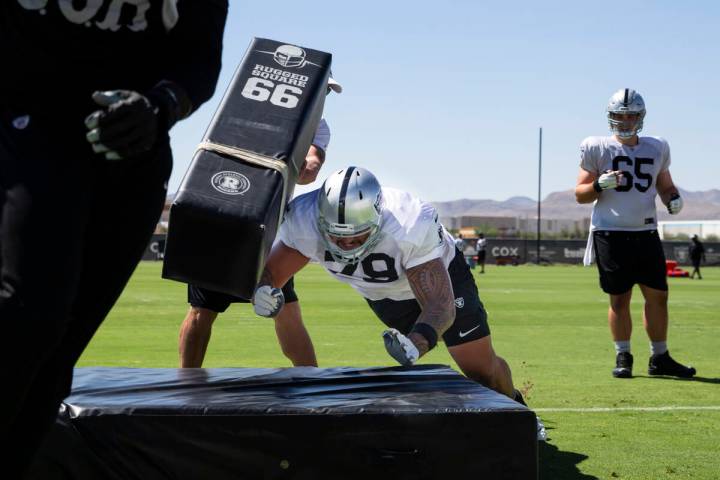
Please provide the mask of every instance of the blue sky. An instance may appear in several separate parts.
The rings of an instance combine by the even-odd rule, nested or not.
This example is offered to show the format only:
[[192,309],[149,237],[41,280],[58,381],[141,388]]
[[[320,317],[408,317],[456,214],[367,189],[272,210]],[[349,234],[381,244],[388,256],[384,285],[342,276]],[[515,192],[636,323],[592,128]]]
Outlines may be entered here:
[[673,162],[670,169],[677,185],[690,191],[720,188],[720,94],[720,1],[535,2],[364,0],[360,2],[290,1],[254,2],[232,0],[224,40],[223,68],[215,96],[197,112],[172,130],[175,164],[169,190],[174,193],[233,73],[253,37],[262,37],[333,53],[333,75],[345,87],[342,95],[327,98],[325,114],[333,134],[321,178],[344,165],[358,165],[373,171],[383,184],[406,189],[429,201],[488,198],[503,200],[515,195],[537,197],[538,127],[543,127],[543,194],[573,188],[578,170],[579,144],[586,136],[608,134],[604,109],[611,94],[619,88],[634,87],[644,96],[648,110],[643,134],[664,136],[670,143]]

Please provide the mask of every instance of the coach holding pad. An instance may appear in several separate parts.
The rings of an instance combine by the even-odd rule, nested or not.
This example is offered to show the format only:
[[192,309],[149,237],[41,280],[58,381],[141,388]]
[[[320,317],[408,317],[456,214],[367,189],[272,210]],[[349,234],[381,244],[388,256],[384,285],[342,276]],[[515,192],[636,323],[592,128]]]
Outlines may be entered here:
[[[198,368],[202,367],[211,336],[212,327],[219,313],[225,312],[231,303],[245,303],[249,301],[225,293],[217,292],[188,283],[188,302],[190,306],[180,328],[178,347],[181,368]],[[294,366],[317,366],[315,351],[303,322],[297,295],[294,289],[294,278],[290,279],[282,288],[286,304],[275,320],[276,333],[283,348],[283,352]],[[297,185],[306,185],[314,182],[324,162],[331,135],[329,126],[323,117],[319,124],[298,177]],[[342,92],[342,87],[331,76],[328,86],[328,91]]]
[[74,2],[67,0],[6,0],[0,3],[0,57],[4,66],[0,81],[0,314],[5,342],[2,352],[2,394],[0,398],[0,433],[12,446],[1,450],[3,478],[21,478],[46,432],[51,428],[61,402],[70,392],[74,364],[117,299],[141,257],[163,208],[172,161],[168,133],[173,124],[189,115],[213,95],[220,68],[223,31],[228,7],[227,0],[154,0]]

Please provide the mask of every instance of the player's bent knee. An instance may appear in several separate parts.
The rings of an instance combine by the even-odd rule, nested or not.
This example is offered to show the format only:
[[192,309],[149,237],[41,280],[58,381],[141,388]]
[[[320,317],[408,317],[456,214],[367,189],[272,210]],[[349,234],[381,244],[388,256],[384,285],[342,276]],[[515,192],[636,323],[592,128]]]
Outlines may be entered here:
[[210,310],[205,308],[192,306],[190,310],[190,314],[189,317],[191,322],[200,325],[207,326],[211,326],[218,314],[217,312]]
[[451,355],[465,375],[474,380],[485,385],[491,384],[494,378],[496,371],[497,358],[489,342],[489,336],[469,343],[451,347],[448,349]]
[[510,370],[509,366],[502,358],[495,356],[493,361],[488,365],[483,365],[482,368],[471,371],[464,372],[469,378],[487,387],[510,396],[513,390]]
[[495,377],[492,369],[488,371],[482,370],[467,370],[461,369],[466,376],[471,379],[487,387],[492,388],[495,383]]
[[657,297],[650,300],[651,302],[657,304],[655,305],[666,307],[668,304],[668,297],[667,292],[663,292],[665,293]]
[[654,289],[652,297],[651,295],[651,300],[659,304],[667,304],[669,295],[668,296],[668,291],[665,291],[655,290]]
[[611,308],[615,311],[620,311],[629,310],[631,297],[627,294],[621,295],[610,295],[610,304]]

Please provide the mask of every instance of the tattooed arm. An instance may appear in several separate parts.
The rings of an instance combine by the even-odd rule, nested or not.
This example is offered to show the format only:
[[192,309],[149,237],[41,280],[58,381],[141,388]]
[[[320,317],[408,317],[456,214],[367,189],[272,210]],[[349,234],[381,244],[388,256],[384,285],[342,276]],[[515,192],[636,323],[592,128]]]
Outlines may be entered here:
[[432,328],[439,338],[454,322],[455,314],[454,295],[448,271],[442,260],[438,258],[427,262],[407,270],[407,276],[414,295],[421,307],[422,311],[408,337],[416,345],[422,357],[432,347],[427,336],[422,334],[423,329],[427,332],[428,326]]

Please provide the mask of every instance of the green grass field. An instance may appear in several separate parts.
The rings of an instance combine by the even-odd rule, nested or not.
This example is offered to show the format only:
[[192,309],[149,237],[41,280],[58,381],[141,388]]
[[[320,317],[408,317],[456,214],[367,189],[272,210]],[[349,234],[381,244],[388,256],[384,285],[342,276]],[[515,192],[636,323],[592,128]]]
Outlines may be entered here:
[[[541,446],[540,465],[542,479],[719,479],[720,471],[720,268],[704,268],[704,280],[670,279],[670,350],[676,360],[696,366],[699,376],[693,380],[647,377],[648,340],[642,328],[640,292],[636,289],[633,302],[635,378],[621,381],[610,376],[615,356],[606,321],[607,298],[599,288],[595,269],[572,266],[535,267],[489,267],[485,275],[476,274],[481,296],[487,308],[496,351],[510,363],[516,386],[524,390],[530,406],[536,409],[548,428],[549,442]],[[142,262],[127,289],[83,356],[78,366],[177,367],[177,331],[187,310],[185,285],[160,279],[160,263]],[[296,278],[296,287],[302,303],[305,321],[314,339],[320,367],[392,365],[380,338],[383,328],[362,299],[347,286],[333,280],[317,266],[311,265]],[[272,322],[255,316],[248,305],[234,305],[216,321],[204,367],[281,367],[290,365],[277,347]],[[453,365],[442,343],[421,362]]]

